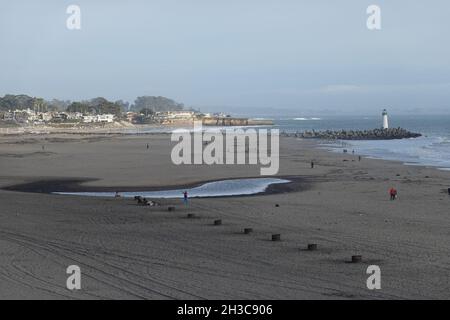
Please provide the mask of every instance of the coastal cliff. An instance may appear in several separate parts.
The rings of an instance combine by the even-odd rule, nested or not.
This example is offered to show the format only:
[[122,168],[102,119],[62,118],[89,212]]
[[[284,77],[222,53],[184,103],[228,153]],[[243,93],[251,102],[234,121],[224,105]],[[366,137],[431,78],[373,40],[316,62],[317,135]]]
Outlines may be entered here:
[[292,133],[282,133],[283,136],[295,137],[307,139],[316,139],[339,140],[389,140],[411,138],[416,138],[422,135],[419,133],[414,133],[407,130],[399,127],[399,128],[382,129],[362,130],[347,130],[333,131],[329,130],[323,131],[308,131]]

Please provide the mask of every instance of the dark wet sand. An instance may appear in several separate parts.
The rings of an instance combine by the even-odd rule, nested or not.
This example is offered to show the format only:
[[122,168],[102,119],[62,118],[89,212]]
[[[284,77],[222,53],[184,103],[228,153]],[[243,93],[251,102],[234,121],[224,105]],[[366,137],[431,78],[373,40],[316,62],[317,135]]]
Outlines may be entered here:
[[[185,207],[180,200],[163,200],[160,207],[137,206],[132,199],[89,198],[0,190],[0,298],[53,299],[65,298],[186,299],[415,299],[449,299],[450,251],[449,207],[450,199],[446,191],[450,183],[450,173],[421,167],[408,167],[397,163],[366,159],[359,163],[356,155],[332,154],[311,148],[310,142],[282,138],[280,176],[300,176],[309,187],[282,191],[281,193],[242,197],[194,199]],[[219,179],[258,176],[259,168],[244,166],[203,166],[177,167],[170,163],[170,141],[167,135],[102,137],[98,139],[68,141],[65,135],[51,136],[54,140],[44,140],[47,136],[26,136],[30,143],[21,143],[23,137],[0,137],[0,188],[42,181],[91,179],[80,186],[87,189],[167,187],[192,184]],[[82,273],[82,291],[72,292],[66,289],[66,267],[72,264],[80,265]],[[366,288],[366,267],[371,264],[380,265],[382,273],[382,290],[371,291]],[[392,185],[399,189],[399,200],[390,201],[387,192]],[[356,264],[347,263],[353,254],[361,254],[364,262]],[[318,243],[318,251],[305,250],[308,243]],[[281,233],[281,242],[269,241],[274,233]],[[243,234],[243,228],[253,228],[254,232],[248,235]],[[213,226],[214,219],[222,219],[222,226]],[[187,213],[195,213],[196,219],[187,219]],[[309,163],[313,158],[317,166],[312,170]],[[167,206],[176,206],[176,211],[168,212]],[[41,153],[41,145],[45,143],[45,152]],[[150,143],[150,150],[146,150],[146,143]]]

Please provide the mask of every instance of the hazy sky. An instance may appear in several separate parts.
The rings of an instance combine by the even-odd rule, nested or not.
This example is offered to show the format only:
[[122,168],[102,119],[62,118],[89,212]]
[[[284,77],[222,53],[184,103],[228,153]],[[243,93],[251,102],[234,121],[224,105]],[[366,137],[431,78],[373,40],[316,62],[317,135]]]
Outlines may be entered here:
[[[185,0],[137,1],[63,0],[43,1],[0,0],[0,95],[21,93],[48,98],[81,99],[103,96],[109,99],[124,99],[132,102],[138,95],[163,95],[192,106],[210,109],[241,110],[248,108],[277,111],[291,109],[294,114],[359,111],[378,114],[384,106],[395,112],[418,110],[450,113],[450,1],[446,0],[371,0],[304,0]],[[381,7],[382,30],[368,31],[366,8],[374,3]],[[66,29],[67,8],[71,3],[81,7],[81,30]]]

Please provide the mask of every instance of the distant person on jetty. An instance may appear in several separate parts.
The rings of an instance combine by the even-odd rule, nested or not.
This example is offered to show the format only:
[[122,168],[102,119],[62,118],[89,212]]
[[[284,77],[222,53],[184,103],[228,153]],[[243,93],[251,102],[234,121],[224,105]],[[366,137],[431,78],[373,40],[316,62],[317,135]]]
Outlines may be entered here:
[[392,200],[396,200],[397,196],[397,191],[396,189],[392,187],[389,191],[390,195],[390,199]]
[[315,168],[314,167],[314,161],[311,161],[311,169]]
[[147,142],[146,148],[149,149],[149,144]]
[[185,192],[184,190],[183,195],[184,200],[183,200],[185,205],[189,204],[188,203],[188,194],[186,190]]

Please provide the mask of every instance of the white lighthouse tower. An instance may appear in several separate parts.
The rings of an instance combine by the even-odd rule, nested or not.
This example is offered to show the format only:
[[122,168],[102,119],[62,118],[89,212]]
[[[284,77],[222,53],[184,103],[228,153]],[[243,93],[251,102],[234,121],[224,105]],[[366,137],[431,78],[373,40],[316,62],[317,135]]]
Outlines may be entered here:
[[388,123],[388,116],[387,111],[385,108],[382,113],[383,127],[383,129],[387,129],[389,128]]

